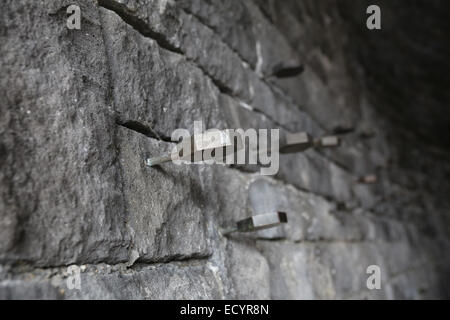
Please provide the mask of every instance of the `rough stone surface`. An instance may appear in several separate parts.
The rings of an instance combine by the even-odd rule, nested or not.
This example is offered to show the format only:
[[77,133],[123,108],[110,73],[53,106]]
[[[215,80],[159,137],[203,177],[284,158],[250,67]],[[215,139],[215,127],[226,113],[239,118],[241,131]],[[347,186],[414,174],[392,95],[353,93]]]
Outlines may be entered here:
[[228,246],[229,258],[229,270],[235,292],[236,292],[235,299],[270,299],[270,281],[269,276],[270,272],[268,263],[265,258],[254,247],[253,243],[230,242]]
[[[364,1],[297,1],[251,0],[247,1],[151,0],[6,1],[0,15],[0,250],[0,299],[402,299],[449,298],[450,199],[450,154],[442,139],[432,139],[443,131],[448,118],[442,110],[448,103],[444,85],[437,84],[434,63],[444,63],[438,47],[427,48],[429,38],[447,39],[440,34],[412,28],[420,42],[415,46],[412,34],[393,29],[397,6],[383,1],[388,36],[363,32]],[[280,155],[280,169],[275,176],[260,176],[260,165],[177,165],[170,163],[151,168],[145,166],[145,158],[167,154],[176,144],[170,139],[174,129],[184,128],[193,133],[194,121],[203,121],[204,129],[280,129],[280,133],[307,131],[315,137],[338,133],[342,139],[341,148]],[[274,211],[286,211],[289,224],[254,233],[223,235],[222,229],[241,219]],[[306,65],[304,74],[280,80],[271,76],[274,65],[289,61]],[[66,6],[76,3],[82,8],[81,30],[66,29]],[[368,265],[380,266],[382,290],[369,290],[366,285]],[[436,19],[425,18],[426,26],[444,26],[437,0],[427,2]],[[376,184],[358,184],[357,179],[370,173],[378,177]],[[69,288],[75,269],[80,271],[80,290]],[[406,12],[415,15],[426,6],[418,0]],[[403,62],[404,52],[395,46],[399,41],[413,53]],[[398,84],[412,78],[412,86]],[[405,116],[405,106],[411,106],[411,113]]]
[[123,184],[123,192],[125,196],[127,215],[126,223],[133,238],[133,249],[139,256],[139,261],[156,261],[208,256],[211,250],[208,244],[206,224],[211,214],[209,206],[205,205],[207,195],[203,190],[199,166],[166,166],[152,170],[144,165],[144,159],[149,156],[170,152],[172,146],[154,141],[143,135],[121,127],[118,134],[120,152],[119,156],[122,170]]
[[116,125],[108,116],[107,93],[108,82],[105,54],[97,8],[89,1],[83,2],[83,10],[91,14],[85,16],[83,32],[70,31],[65,26],[64,12],[41,1],[12,1],[4,4],[9,8],[2,11],[1,26],[2,31],[1,61],[1,141],[1,228],[0,260],[5,263],[27,262],[38,265],[57,265],[78,262],[111,262],[122,261],[127,258],[129,239],[124,233],[124,206],[119,177],[116,147],[114,140]]

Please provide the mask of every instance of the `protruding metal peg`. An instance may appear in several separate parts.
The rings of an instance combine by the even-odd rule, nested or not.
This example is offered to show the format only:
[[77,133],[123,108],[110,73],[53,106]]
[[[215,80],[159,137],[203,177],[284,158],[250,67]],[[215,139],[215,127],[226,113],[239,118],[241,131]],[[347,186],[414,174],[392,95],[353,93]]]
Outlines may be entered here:
[[165,156],[155,157],[151,158],[147,158],[145,162],[146,165],[152,167],[163,163],[172,161],[172,159],[171,155],[167,155]]
[[304,132],[300,132],[298,133],[290,133],[286,134],[285,141],[282,142],[280,149],[280,153],[284,154],[289,153],[293,153],[302,152],[310,148],[332,148],[340,146],[340,139],[336,136],[330,136],[322,137],[317,139],[313,139],[308,133]]
[[235,232],[253,232],[261,230],[275,227],[282,224],[287,223],[287,217],[286,213],[282,212],[274,212],[272,213],[257,215],[235,222],[237,223],[234,226],[227,228],[222,229],[221,232],[224,236]]
[[314,146],[314,141],[308,133],[304,132],[299,133],[290,133],[286,134],[285,141],[280,147],[280,153],[284,154],[302,152]]
[[339,137],[335,136],[326,136],[316,139],[314,142],[314,147],[317,148],[332,148],[339,147],[341,142]]
[[304,65],[302,65],[295,61],[286,61],[288,62],[283,62],[279,63],[273,67],[272,72],[272,76],[279,78],[285,78],[294,77],[299,75],[305,71]]
[[374,184],[378,182],[378,177],[376,175],[372,174],[364,176],[363,176],[357,179],[356,182],[356,183],[365,184]]
[[242,138],[239,134],[234,134],[230,131],[226,130],[214,130],[198,134],[184,140],[176,146],[175,150],[172,153],[165,155],[146,159],[145,164],[149,167],[176,160],[181,160],[193,162],[202,161],[212,159],[214,159],[220,150],[223,157],[222,161],[228,155],[234,153],[243,148]]

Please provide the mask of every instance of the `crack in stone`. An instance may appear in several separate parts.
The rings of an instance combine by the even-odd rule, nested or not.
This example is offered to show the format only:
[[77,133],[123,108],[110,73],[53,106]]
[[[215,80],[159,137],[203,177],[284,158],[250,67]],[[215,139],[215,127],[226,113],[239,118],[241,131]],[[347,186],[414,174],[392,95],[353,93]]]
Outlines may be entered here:
[[104,8],[112,11],[119,15],[123,20],[125,22],[136,30],[141,34],[154,40],[163,48],[170,51],[180,54],[183,54],[183,51],[170,43],[167,39],[165,35],[158,32],[153,31],[146,23],[134,15],[125,5],[113,0],[99,0],[98,2],[100,6]]
[[243,62],[248,65],[251,69],[253,71],[255,71],[254,67],[251,62],[244,58],[237,50],[233,48],[227,43],[221,39],[220,35],[216,30],[215,28],[206,23],[204,19],[200,16],[197,15],[187,8],[179,8],[183,11],[188,15],[190,15],[194,17],[205,27],[213,32],[216,36],[220,38],[222,43],[226,45],[229,49],[231,51],[237,55],[241,60]]
[[[195,253],[191,255],[184,255],[174,256],[174,259],[137,260],[131,265],[126,262],[120,263],[110,264],[100,261],[96,263],[76,264],[75,263],[69,264],[42,266],[33,266],[32,264],[8,265],[3,271],[5,275],[17,278],[35,273],[41,273],[43,277],[47,277],[46,275],[52,276],[63,275],[67,273],[67,268],[71,266],[75,266],[80,268],[82,273],[88,273],[97,270],[101,275],[102,271],[107,271],[103,274],[132,270],[130,271],[139,271],[147,267],[155,267],[168,264],[175,265],[179,264],[186,265],[196,265],[200,263],[203,263],[213,255],[211,254],[199,254]],[[0,282],[7,279],[3,277]]]
[[[205,76],[211,80],[221,93],[239,101],[239,99],[228,86],[212,76],[205,68],[186,56],[182,50],[171,45],[163,34],[153,32],[146,23],[133,15],[126,6],[115,1],[111,0],[99,0],[99,5],[106,9],[113,11],[121,17],[123,21],[131,26],[143,36],[156,41],[159,46],[170,51],[180,54],[189,62],[199,69]],[[156,132],[149,127],[146,128],[133,121],[128,121],[129,125],[122,122],[118,124],[143,134],[161,141],[172,142],[171,139]],[[300,110],[301,109],[292,99],[289,94],[279,87],[263,78],[258,78],[272,90],[277,90],[295,106]],[[268,114],[256,107],[252,106],[252,111],[262,115],[271,121],[277,126],[285,130],[289,131],[286,126],[280,123]],[[335,160],[320,153],[318,153],[326,159],[350,174],[354,174],[348,168]],[[206,27],[213,30],[214,34],[218,35],[214,30],[202,22],[200,18],[181,7],[184,12],[193,16],[201,22]],[[244,59],[227,44],[222,41],[232,52],[235,52],[242,61],[248,64],[248,62]],[[326,131],[316,120],[316,124],[321,130]]]
[[171,138],[166,136],[163,136],[159,134],[149,126],[138,121],[134,120],[115,120],[118,125],[146,136],[162,142],[172,142]]
[[[163,48],[181,55],[189,62],[199,69],[205,76],[211,80],[221,93],[226,95],[231,98],[239,101],[239,98],[233,94],[231,89],[225,84],[211,76],[205,68],[186,56],[182,50],[171,45],[167,40],[165,35],[152,31],[146,23],[131,13],[126,6],[113,0],[99,0],[99,5],[106,9],[113,11],[121,17],[123,21],[131,26],[143,36],[155,40],[159,46]],[[170,138],[162,135],[153,130],[151,127],[135,120],[127,120],[119,119],[115,122],[124,127],[160,141],[169,142],[173,142]],[[274,84],[265,80],[263,77],[259,79],[273,90],[278,90],[290,102],[295,106],[299,107],[286,92]],[[317,151],[317,155],[332,163],[350,175],[355,174],[347,168],[335,160]],[[252,111],[262,115],[279,127],[288,131],[286,127],[258,108],[252,107]],[[312,192],[308,190],[302,190],[296,187],[299,190],[305,192]],[[317,122],[316,123],[321,129],[325,131]],[[225,45],[233,51],[229,46],[225,42]],[[317,194],[323,197],[328,197],[325,195]],[[199,20],[196,15],[192,15]],[[285,181],[277,179],[276,180],[285,182]],[[243,62],[247,61],[241,58]],[[181,10],[186,11],[182,8]],[[206,24],[205,26],[209,28]]]
[[[113,11],[121,17],[123,21],[131,26],[143,36],[154,40],[163,48],[181,55],[189,62],[202,71],[205,76],[211,80],[221,93],[229,96],[235,99],[240,99],[234,94],[232,89],[220,80],[215,78],[202,66],[194,61],[194,59],[187,57],[182,49],[176,48],[167,41],[166,37],[162,34],[156,33],[150,29],[146,23],[138,18],[129,13],[127,7],[112,0],[100,0],[99,5],[106,9]],[[279,126],[285,129],[287,128],[258,108],[252,106],[252,110],[264,115],[278,126]],[[270,89],[273,85],[261,79]],[[234,52],[227,44],[223,42],[230,50]],[[238,55],[244,63],[248,63],[247,62]],[[199,19],[197,16],[193,15],[195,18]],[[207,25],[204,26],[209,28]],[[284,95],[287,95],[283,92]]]

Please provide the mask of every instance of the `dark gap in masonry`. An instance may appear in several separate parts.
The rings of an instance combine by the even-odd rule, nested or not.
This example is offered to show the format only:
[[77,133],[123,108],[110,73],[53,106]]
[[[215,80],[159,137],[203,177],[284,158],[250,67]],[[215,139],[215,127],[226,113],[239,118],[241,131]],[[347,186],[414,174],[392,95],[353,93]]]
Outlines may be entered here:
[[152,31],[143,21],[138,18],[127,12],[128,10],[124,5],[110,0],[99,0],[98,2],[100,6],[112,11],[119,15],[123,20],[125,22],[131,26],[141,34],[146,37],[152,38],[154,40],[163,48],[168,50],[180,54],[184,53],[178,48],[174,46],[167,40],[165,36],[159,33]]
[[142,134],[148,137],[159,140],[165,142],[172,142],[171,138],[170,137],[162,136],[161,135],[157,133],[148,126],[139,122],[140,121],[131,120],[127,120],[123,121],[119,120],[116,120],[116,123],[121,126],[134,131]]

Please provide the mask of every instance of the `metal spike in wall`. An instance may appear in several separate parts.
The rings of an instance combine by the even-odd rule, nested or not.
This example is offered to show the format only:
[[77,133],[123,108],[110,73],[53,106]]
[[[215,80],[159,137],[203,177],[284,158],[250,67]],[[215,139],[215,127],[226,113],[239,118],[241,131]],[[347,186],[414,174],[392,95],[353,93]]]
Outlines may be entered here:
[[234,226],[227,228],[221,229],[221,233],[224,235],[228,235],[235,232],[253,232],[266,229],[275,227],[288,222],[286,213],[282,212],[273,212],[268,214],[256,215],[236,222]]
[[308,133],[304,132],[300,132],[298,133],[290,133],[286,134],[285,142],[280,146],[280,153],[286,154],[287,153],[293,153],[302,152],[314,146],[314,141]]
[[372,174],[364,176],[363,176],[357,179],[355,182],[361,184],[374,184],[378,182],[378,177],[376,175]]
[[283,62],[279,63],[273,67],[271,76],[273,76],[277,78],[288,78],[297,76],[303,73],[305,69],[303,65],[295,61],[286,61],[288,62]]
[[341,143],[340,138],[336,136],[325,136],[327,137],[322,137],[315,140],[314,143],[314,147],[317,148],[332,148],[339,147]]
[[179,160],[195,162],[213,159],[216,155],[220,150],[224,160],[227,155],[233,154],[244,147],[241,136],[233,134],[226,130],[215,130],[195,135],[183,140],[182,142],[178,144],[173,152],[165,155],[146,159],[145,164],[150,167],[162,164],[162,163]]
[[317,139],[313,139],[308,133],[304,132],[300,132],[298,133],[290,133],[286,134],[285,140],[282,144],[280,148],[280,153],[284,154],[302,152],[310,148],[315,148],[319,149],[328,148],[332,148],[340,146],[340,139],[336,136],[330,136],[322,137]]

